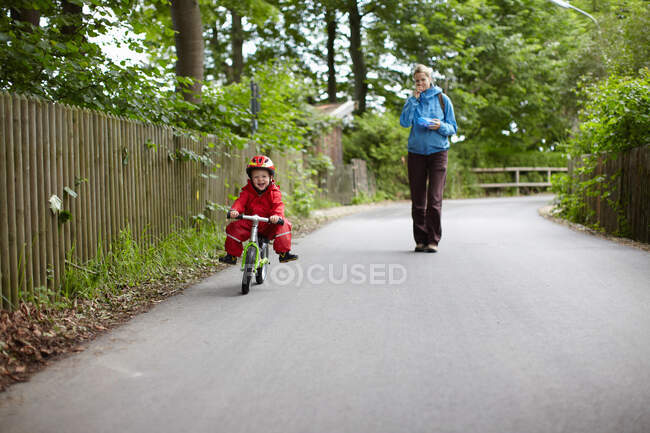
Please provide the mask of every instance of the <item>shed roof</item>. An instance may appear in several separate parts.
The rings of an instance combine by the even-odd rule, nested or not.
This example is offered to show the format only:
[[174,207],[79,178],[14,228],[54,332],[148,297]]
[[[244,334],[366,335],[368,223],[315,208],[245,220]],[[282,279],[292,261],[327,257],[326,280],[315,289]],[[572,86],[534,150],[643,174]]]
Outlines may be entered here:
[[354,100],[349,100],[342,103],[333,103],[318,105],[314,106],[314,108],[323,113],[331,116],[339,118],[343,118],[350,115],[354,111],[356,104]]

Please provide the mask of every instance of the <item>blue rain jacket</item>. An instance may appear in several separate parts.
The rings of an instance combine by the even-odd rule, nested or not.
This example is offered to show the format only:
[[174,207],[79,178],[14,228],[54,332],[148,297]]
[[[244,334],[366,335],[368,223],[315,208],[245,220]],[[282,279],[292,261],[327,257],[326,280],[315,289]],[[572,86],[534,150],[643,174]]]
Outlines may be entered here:
[[[448,137],[457,133],[457,125],[451,100],[443,92],[442,96],[445,104],[444,114],[437,95],[442,92],[441,88],[434,86],[420,94],[420,98],[409,97],[404,106],[400,118],[401,127],[411,127],[408,143],[408,152],[426,155],[446,150],[450,147]],[[421,125],[423,119],[437,118],[442,122],[439,130],[433,130]]]

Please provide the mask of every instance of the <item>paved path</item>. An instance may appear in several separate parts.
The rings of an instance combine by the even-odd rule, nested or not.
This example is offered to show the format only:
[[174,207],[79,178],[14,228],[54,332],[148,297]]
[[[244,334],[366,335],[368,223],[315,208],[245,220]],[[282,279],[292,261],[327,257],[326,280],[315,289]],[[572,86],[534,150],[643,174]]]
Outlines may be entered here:
[[298,241],[295,249],[302,258],[293,265],[278,265],[275,257],[269,281],[242,298],[239,294],[240,271],[234,268],[219,273],[92,343],[86,351],[66,359],[0,396],[0,432],[81,432],[210,432],[307,432],[646,433],[650,431],[650,254],[568,229],[536,215],[549,197],[539,197],[449,201],[444,204],[444,236],[439,254],[412,253],[409,205],[396,204],[343,218]]

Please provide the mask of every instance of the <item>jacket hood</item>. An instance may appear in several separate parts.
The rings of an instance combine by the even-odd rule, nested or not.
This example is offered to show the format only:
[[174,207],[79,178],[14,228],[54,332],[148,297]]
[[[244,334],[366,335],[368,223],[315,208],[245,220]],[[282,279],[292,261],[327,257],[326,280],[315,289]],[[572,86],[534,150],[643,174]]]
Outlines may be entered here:
[[431,98],[439,94],[440,93],[442,93],[442,89],[437,86],[433,86],[431,87],[421,94],[421,97],[423,97],[427,99]]

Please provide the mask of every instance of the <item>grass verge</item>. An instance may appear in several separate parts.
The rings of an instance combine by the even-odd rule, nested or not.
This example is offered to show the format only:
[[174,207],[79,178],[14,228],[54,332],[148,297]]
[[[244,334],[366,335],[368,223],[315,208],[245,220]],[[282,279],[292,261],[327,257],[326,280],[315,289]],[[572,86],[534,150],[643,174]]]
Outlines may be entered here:
[[178,228],[170,235],[155,242],[138,242],[129,229],[124,230],[105,254],[100,251],[90,263],[76,264],[69,257],[60,292],[56,294],[43,288],[22,295],[22,300],[15,311],[0,311],[0,392],[14,382],[23,381],[50,361],[67,353],[83,350],[82,343],[144,311],[195,282],[223,267],[216,259],[222,251],[225,230],[220,225],[203,222],[198,228]]

